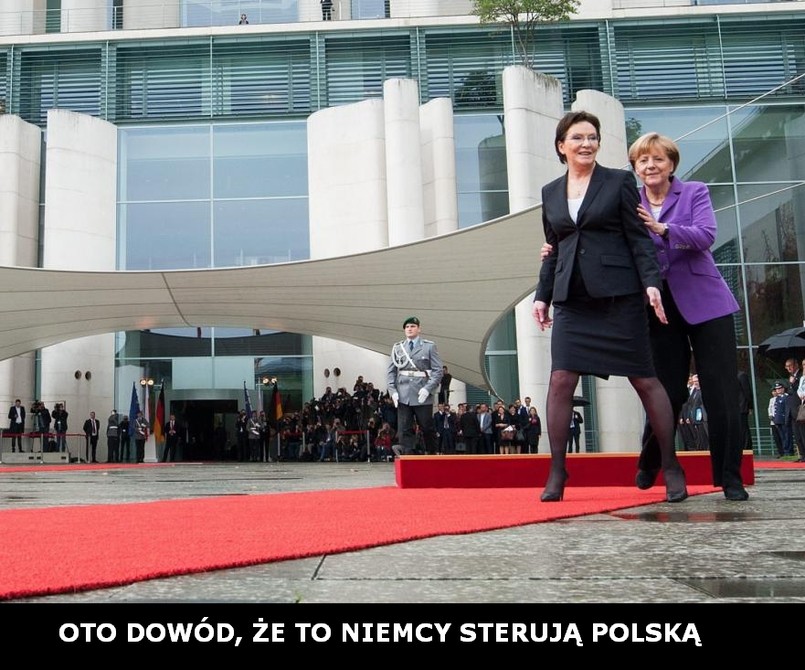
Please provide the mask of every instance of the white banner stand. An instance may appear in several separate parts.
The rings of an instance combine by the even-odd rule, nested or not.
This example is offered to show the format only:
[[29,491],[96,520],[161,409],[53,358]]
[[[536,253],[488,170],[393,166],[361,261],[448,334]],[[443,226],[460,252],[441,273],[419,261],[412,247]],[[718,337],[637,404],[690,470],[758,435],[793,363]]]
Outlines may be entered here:
[[156,443],[154,435],[151,433],[148,437],[145,444],[144,455],[144,462],[149,463],[155,463],[160,461],[157,454]]

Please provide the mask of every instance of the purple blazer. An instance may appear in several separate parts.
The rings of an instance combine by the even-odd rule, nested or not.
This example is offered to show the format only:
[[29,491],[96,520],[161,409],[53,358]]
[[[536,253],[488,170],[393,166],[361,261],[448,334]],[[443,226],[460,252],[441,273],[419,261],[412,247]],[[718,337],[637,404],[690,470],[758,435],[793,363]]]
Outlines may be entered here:
[[[662,276],[666,282],[680,313],[689,324],[694,325],[739,311],[738,304],[715,264],[710,248],[716,239],[717,227],[715,216],[707,186],[700,182],[684,182],[672,176],[670,189],[662,206],[658,221],[668,225],[669,233],[667,240],[651,232],[657,252]],[[651,211],[644,186],[641,190],[641,200],[644,207]]]

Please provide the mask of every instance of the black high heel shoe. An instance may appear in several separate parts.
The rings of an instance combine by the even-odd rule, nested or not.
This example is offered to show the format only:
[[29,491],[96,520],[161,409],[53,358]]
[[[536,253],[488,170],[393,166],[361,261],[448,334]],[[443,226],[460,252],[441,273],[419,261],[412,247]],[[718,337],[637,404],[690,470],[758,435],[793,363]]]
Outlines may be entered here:
[[665,481],[666,489],[666,496],[667,502],[674,503],[682,502],[689,496],[686,487],[686,480],[684,471],[680,465],[677,465],[663,470],[663,477]]
[[[553,470],[549,475],[548,481],[540,498],[541,502],[558,502],[563,500],[564,488],[569,476],[566,470],[563,470],[556,475]],[[555,479],[560,481],[553,481]]]

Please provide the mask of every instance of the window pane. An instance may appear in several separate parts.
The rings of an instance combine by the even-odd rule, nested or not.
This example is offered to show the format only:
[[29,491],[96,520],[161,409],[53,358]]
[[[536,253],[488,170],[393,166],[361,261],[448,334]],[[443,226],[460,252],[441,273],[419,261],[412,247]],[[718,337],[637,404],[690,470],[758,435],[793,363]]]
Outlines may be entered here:
[[210,226],[208,202],[180,202],[176,203],[150,203],[122,205],[120,213],[121,228],[125,241],[125,252],[121,265],[122,269],[133,270],[188,269],[210,267]]
[[214,128],[214,198],[281,196],[305,196],[308,190],[307,175],[307,145],[306,124],[302,122],[223,126]]
[[617,69],[618,96],[622,101],[643,99],[668,100],[683,98],[695,98],[723,95],[723,78],[720,62],[719,40],[714,23],[691,24],[687,23],[683,26],[628,26],[615,28],[615,61]]
[[746,262],[761,262],[802,261],[805,255],[800,247],[803,242],[801,211],[805,194],[802,187],[776,183],[768,184],[738,185],[739,204],[738,208]]
[[210,195],[209,127],[195,126],[191,127],[175,127],[124,129],[119,130],[120,154],[120,201],[208,199]]
[[277,39],[248,43],[221,38],[212,45],[214,116],[280,115],[310,111],[310,43],[306,40],[289,41]]
[[748,303],[754,344],[758,344],[768,337],[786,329],[803,324],[803,274],[801,265],[789,264],[773,264],[771,265],[750,265],[746,267]]
[[630,144],[643,134],[650,132],[658,132],[676,141],[679,146],[681,157],[680,165],[676,173],[684,180],[711,183],[732,181],[731,157],[729,152],[728,131],[725,106],[715,107],[650,109],[632,108],[626,109],[627,142]]
[[284,262],[309,258],[308,198],[292,199],[272,199],[220,201],[215,204],[215,267],[225,267]]
[[385,34],[378,37],[360,38],[328,38],[326,42],[326,67],[328,106],[332,106],[361,101],[371,97],[382,97],[384,80],[396,77],[406,78],[411,76],[409,35],[395,36]]
[[774,181],[800,181],[803,176],[802,154],[805,143],[805,108],[800,105],[750,107],[735,111],[731,117],[732,131],[734,140],[737,180],[747,182]]
[[508,193],[505,145],[501,122],[496,114],[455,116],[454,125],[456,152],[456,174],[459,197],[459,227],[465,227],[495,218],[508,213]]
[[22,54],[20,80],[22,84],[19,95],[21,116],[28,122],[45,126],[48,110],[59,108],[95,116],[100,114],[101,64],[101,50],[88,51],[66,50],[62,52],[49,51],[44,53],[35,52]]
[[209,115],[211,86],[209,68],[210,62],[209,45],[163,46],[146,50],[140,45],[117,49],[117,69],[118,73],[116,111],[117,119],[146,118],[196,118],[203,115]]

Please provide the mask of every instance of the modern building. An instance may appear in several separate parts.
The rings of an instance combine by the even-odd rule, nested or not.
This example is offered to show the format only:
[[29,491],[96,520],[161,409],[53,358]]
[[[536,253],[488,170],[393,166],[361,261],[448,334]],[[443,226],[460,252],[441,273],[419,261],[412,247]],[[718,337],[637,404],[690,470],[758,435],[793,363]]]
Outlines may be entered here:
[[[513,33],[507,26],[480,24],[468,0],[336,0],[331,21],[323,21],[319,2],[301,0],[9,0],[0,14],[0,265],[80,270],[151,270],[247,266],[360,252],[465,228],[538,203],[539,183],[524,186],[512,173],[504,70],[520,60]],[[782,362],[756,352],[765,337],[803,322],[803,189],[805,141],[805,13],[797,2],[744,4],[641,0],[585,0],[571,21],[540,26],[532,51],[535,68],[558,82],[559,107],[568,108],[586,92],[599,91],[622,105],[623,127],[611,131],[621,157],[627,141],[651,129],[678,138],[682,151],[681,178],[707,181],[718,211],[719,233],[713,252],[742,309],[737,315],[740,365],[752,375],[755,391],[754,444],[769,450],[766,410],[771,382],[782,374]],[[196,457],[205,457],[217,422],[227,427],[244,401],[244,381],[255,406],[265,401],[263,378],[278,378],[288,405],[294,409],[329,386],[350,388],[359,374],[383,387],[385,358],[341,342],[292,333],[262,331],[256,319],[254,328],[141,329],[72,340],[0,363],[0,408],[17,399],[66,403],[78,426],[91,409],[103,418],[112,407],[127,413],[132,386],[148,380],[164,387],[168,408],[195,427]],[[529,394],[542,412],[547,381],[547,349],[518,305],[502,322],[487,345],[486,364],[495,392],[506,401]],[[585,444],[589,450],[635,449],[640,410],[628,385],[585,378]],[[455,383],[453,401],[488,399],[487,391]],[[400,280],[390,268],[377,281]],[[500,245],[530,243],[501,237]],[[332,277],[349,291],[349,277]]]

